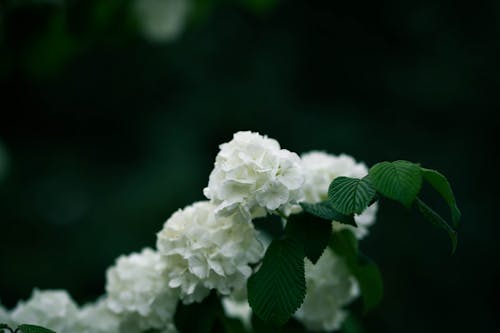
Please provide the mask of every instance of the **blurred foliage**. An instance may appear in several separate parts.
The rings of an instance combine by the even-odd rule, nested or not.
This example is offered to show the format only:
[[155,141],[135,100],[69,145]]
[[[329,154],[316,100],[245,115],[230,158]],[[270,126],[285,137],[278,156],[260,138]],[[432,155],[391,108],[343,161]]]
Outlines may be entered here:
[[[229,140],[233,131],[251,129],[278,139],[284,148],[300,153],[316,148],[333,153],[348,153],[370,165],[382,160],[408,159],[445,173],[452,184],[463,215],[457,254],[450,258],[445,236],[424,225],[406,222],[414,217],[390,202],[382,209],[369,237],[359,246],[378,263],[384,277],[384,299],[378,309],[359,319],[366,332],[499,331],[498,306],[500,268],[497,262],[499,225],[495,222],[496,192],[498,108],[500,8],[498,1],[433,1],[335,2],[323,0],[257,1],[196,0],[181,36],[170,43],[151,43],[142,37],[128,1],[5,1],[0,1],[0,139],[9,155],[9,173],[0,186],[1,251],[0,298],[10,308],[18,299],[27,298],[33,287],[68,289],[81,304],[103,293],[105,270],[116,257],[155,243],[155,233],[172,212],[202,197],[219,143]],[[445,212],[447,207],[433,191],[424,187],[429,205]],[[346,325],[346,332],[360,332],[356,321]]]

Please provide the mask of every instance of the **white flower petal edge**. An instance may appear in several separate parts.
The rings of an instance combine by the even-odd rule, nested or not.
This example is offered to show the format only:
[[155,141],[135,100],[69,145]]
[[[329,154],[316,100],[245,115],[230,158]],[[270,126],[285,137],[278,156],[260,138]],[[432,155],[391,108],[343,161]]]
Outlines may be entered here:
[[213,170],[210,175],[208,186],[204,190],[205,196],[217,205],[216,214],[221,215],[230,215],[238,211],[242,214],[251,218],[265,216],[267,212],[281,209],[285,209],[303,199],[302,186],[304,182],[304,176],[298,155],[280,147],[279,143],[275,140],[250,131],[235,132],[232,141],[220,145],[220,151],[217,155]]
[[41,291],[35,288],[31,297],[27,302],[20,301],[11,312],[11,320],[17,324],[33,324],[45,327],[60,333],[74,333],[74,329],[77,322],[77,317],[78,311],[77,306],[65,290],[47,290]]
[[251,319],[252,311],[250,306],[247,300],[243,300],[239,301],[233,298],[229,297],[225,297],[222,299],[222,303],[225,313],[230,317],[235,318],[241,320],[247,329],[251,329]]
[[4,323],[8,325],[12,325],[12,324],[9,313],[8,313],[7,309],[4,308],[0,302],[0,323]]
[[[355,178],[362,178],[368,174],[368,169],[364,163],[358,163],[350,156],[343,154],[338,156],[316,151],[312,151],[301,156],[301,161],[303,169],[305,173],[305,182],[304,186],[305,202],[314,203],[325,201],[328,197],[328,189],[331,182],[336,178],[341,176]],[[375,223],[378,204],[374,204],[369,207],[361,214],[355,216],[355,220],[358,226],[357,228],[337,222],[333,222],[333,230],[350,229],[358,239],[362,239],[369,233],[368,227]]]
[[331,331],[339,329],[346,316],[345,312],[342,308],[359,296],[360,292],[357,282],[348,269],[343,259],[336,255],[331,250],[327,249],[315,265],[306,259],[305,264],[305,273],[307,288],[307,293],[304,302],[294,316],[310,330],[316,331],[319,330]]
[[233,289],[241,288],[252,273],[252,269],[249,264],[258,262],[263,257],[263,247],[256,237],[256,232],[252,224],[240,214],[234,214],[230,216],[216,216],[215,211],[216,207],[208,201],[201,201],[176,212],[166,221],[163,228],[157,235],[157,249],[162,256],[168,268],[165,272],[170,287],[179,289],[181,298],[185,304],[199,302],[208,295],[212,288],[224,295],[230,294]]
[[122,320],[133,319],[141,330],[156,329],[162,329],[172,323],[178,299],[177,292],[169,287],[164,276],[164,272],[166,267],[166,263],[158,253],[149,248],[145,248],[141,253],[134,253],[128,256],[122,256],[117,259],[116,265],[108,269],[106,286],[107,296],[107,306],[114,313],[122,317]]
[[240,289],[234,290],[232,294],[228,296],[222,297],[222,303],[225,313],[230,317],[238,319],[242,321],[245,326],[248,330],[252,331],[251,327],[251,320],[252,310],[248,302],[247,292],[246,285]]

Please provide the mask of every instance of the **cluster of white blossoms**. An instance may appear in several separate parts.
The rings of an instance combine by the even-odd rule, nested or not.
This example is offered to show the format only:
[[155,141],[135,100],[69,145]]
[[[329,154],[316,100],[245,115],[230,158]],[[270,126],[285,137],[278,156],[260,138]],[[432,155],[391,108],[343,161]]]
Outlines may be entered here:
[[78,307],[65,290],[50,290],[42,291],[35,289],[30,299],[25,302],[21,301],[17,305],[11,312],[9,317],[11,322],[21,324],[21,323],[34,324],[50,328],[57,332],[72,332],[78,319]]
[[249,264],[256,263],[263,257],[264,249],[256,237],[256,232],[251,223],[241,215],[219,216],[215,215],[215,206],[207,201],[201,201],[176,212],[166,222],[164,227],[157,235],[157,247],[168,268],[166,272],[170,288],[180,288],[180,297],[184,303],[199,302],[209,294],[210,290],[214,289],[224,295],[230,294],[233,289],[242,288],[253,271]]
[[[201,301],[214,289],[222,298],[222,303],[227,315],[241,318],[249,328],[251,313],[246,294],[246,282],[262,258],[270,240],[254,228],[252,219],[274,213],[284,216],[300,212],[299,202],[315,203],[326,200],[329,184],[338,176],[362,177],[367,174],[367,167],[346,155],[335,156],[320,152],[311,152],[300,156],[281,147],[277,141],[253,132],[237,132],[231,141],[221,145],[206,187],[203,192],[210,201],[200,201],[174,212],[157,234],[156,249],[145,248],[141,252],[119,257],[106,273],[106,293],[95,302],[80,308],[65,291],[50,290],[44,291],[35,290],[28,302],[21,302],[10,312],[0,306],[0,321],[14,326],[22,323],[40,325],[61,333],[143,333],[150,330],[163,333],[175,333],[174,316],[179,301],[188,304]],[[360,295],[357,282],[341,258],[327,249],[315,266],[306,259],[305,270],[307,293],[305,301],[294,316],[309,329],[330,331],[339,329],[346,315],[343,307]],[[355,218],[358,229],[333,221],[334,230],[350,227],[359,239],[365,236],[370,225],[374,223],[377,206],[373,205]]]
[[274,211],[284,209],[303,199],[303,193],[304,175],[299,156],[285,149],[281,149],[278,141],[252,132],[247,131],[235,133],[231,141],[220,146],[220,151],[216,158],[214,169],[210,175],[208,186],[204,190],[205,196],[217,205],[217,215],[228,215],[238,212],[252,218],[265,216],[268,211]]
[[295,317],[305,325],[310,330],[316,331],[320,330],[327,331],[331,331],[339,329],[345,318],[347,313],[342,308],[359,296],[360,292],[357,282],[350,272],[343,259],[327,249],[314,266],[307,258],[305,265],[305,272],[307,291],[303,304],[295,314]]
[[156,329],[161,329],[171,322],[177,305],[177,297],[175,291],[167,286],[167,281],[163,275],[166,270],[167,264],[158,253],[146,247],[141,253],[134,253],[128,256],[122,256],[117,259],[117,263],[107,271],[107,282],[106,287],[108,308],[115,314],[123,316],[126,320],[130,319],[137,323],[139,330]]
[[[327,200],[329,185],[335,178],[340,177],[363,178],[368,174],[368,167],[363,163],[358,163],[350,156],[343,154],[337,156],[317,151],[312,151],[301,156],[302,166],[304,170],[306,177],[305,183],[303,187],[305,196],[304,201],[310,203],[316,203]],[[368,227],[372,225],[375,221],[378,208],[378,204],[374,204],[369,207],[361,214],[354,217],[358,228],[336,222],[333,223],[334,230],[348,229],[352,231],[359,240],[368,234]]]

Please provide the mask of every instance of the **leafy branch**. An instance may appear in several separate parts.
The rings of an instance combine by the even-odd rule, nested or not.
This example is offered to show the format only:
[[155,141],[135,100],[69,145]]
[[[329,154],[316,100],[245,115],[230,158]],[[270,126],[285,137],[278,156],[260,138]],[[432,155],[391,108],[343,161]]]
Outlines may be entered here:
[[[351,272],[357,280],[361,290],[365,311],[369,310],[379,303],[383,294],[382,277],[375,263],[359,252],[356,238],[350,230],[344,230],[332,233],[331,221],[336,221],[356,228],[355,215],[360,214],[368,207],[384,197],[400,203],[408,209],[416,207],[425,219],[448,233],[452,244],[452,254],[457,249],[457,228],[461,215],[450,184],[444,175],[435,170],[424,168],[418,164],[407,161],[397,161],[376,163],[369,171],[367,176],[361,179],[345,177],[338,177],[331,182],[328,192],[328,200],[314,204],[308,203],[300,203],[303,213],[288,217],[284,236],[272,242],[265,255],[260,269],[250,277],[247,285],[249,302],[256,316],[265,322],[277,325],[283,325],[301,305],[305,296],[304,267],[304,258],[308,258],[314,265],[328,247],[345,260]],[[424,181],[432,186],[441,196],[449,207],[453,227],[442,217],[418,197]]]

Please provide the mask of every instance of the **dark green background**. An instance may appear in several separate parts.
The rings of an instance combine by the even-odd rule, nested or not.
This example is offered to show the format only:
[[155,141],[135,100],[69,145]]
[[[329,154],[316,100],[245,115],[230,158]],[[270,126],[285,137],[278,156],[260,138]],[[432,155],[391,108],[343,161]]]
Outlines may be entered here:
[[[407,159],[441,171],[451,180],[463,215],[457,253],[451,257],[447,236],[421,219],[390,202],[385,202],[369,237],[360,246],[379,264],[385,280],[385,298],[378,309],[361,318],[367,332],[500,332],[498,312],[500,274],[497,241],[500,229],[496,222],[498,131],[500,2],[414,1],[351,2],[303,0],[277,2],[274,6],[262,1],[201,1],[182,36],[172,44],[152,44],[140,38],[123,5],[102,9],[97,16],[98,1],[70,1],[66,11],[51,4],[12,5],[13,1],[1,3],[0,84],[0,136],[10,156],[10,173],[0,186],[0,298],[10,308],[20,299],[28,298],[33,288],[67,288],[79,303],[91,300],[104,292],[105,270],[118,256],[155,244],[155,234],[173,211],[203,198],[202,193],[220,143],[228,141],[236,130],[254,130],[278,139],[283,147],[299,153],[314,149],[337,153],[348,153],[370,165],[382,160]],[[429,201],[446,214],[446,207],[428,190]],[[62,16],[66,24],[56,25]]]

